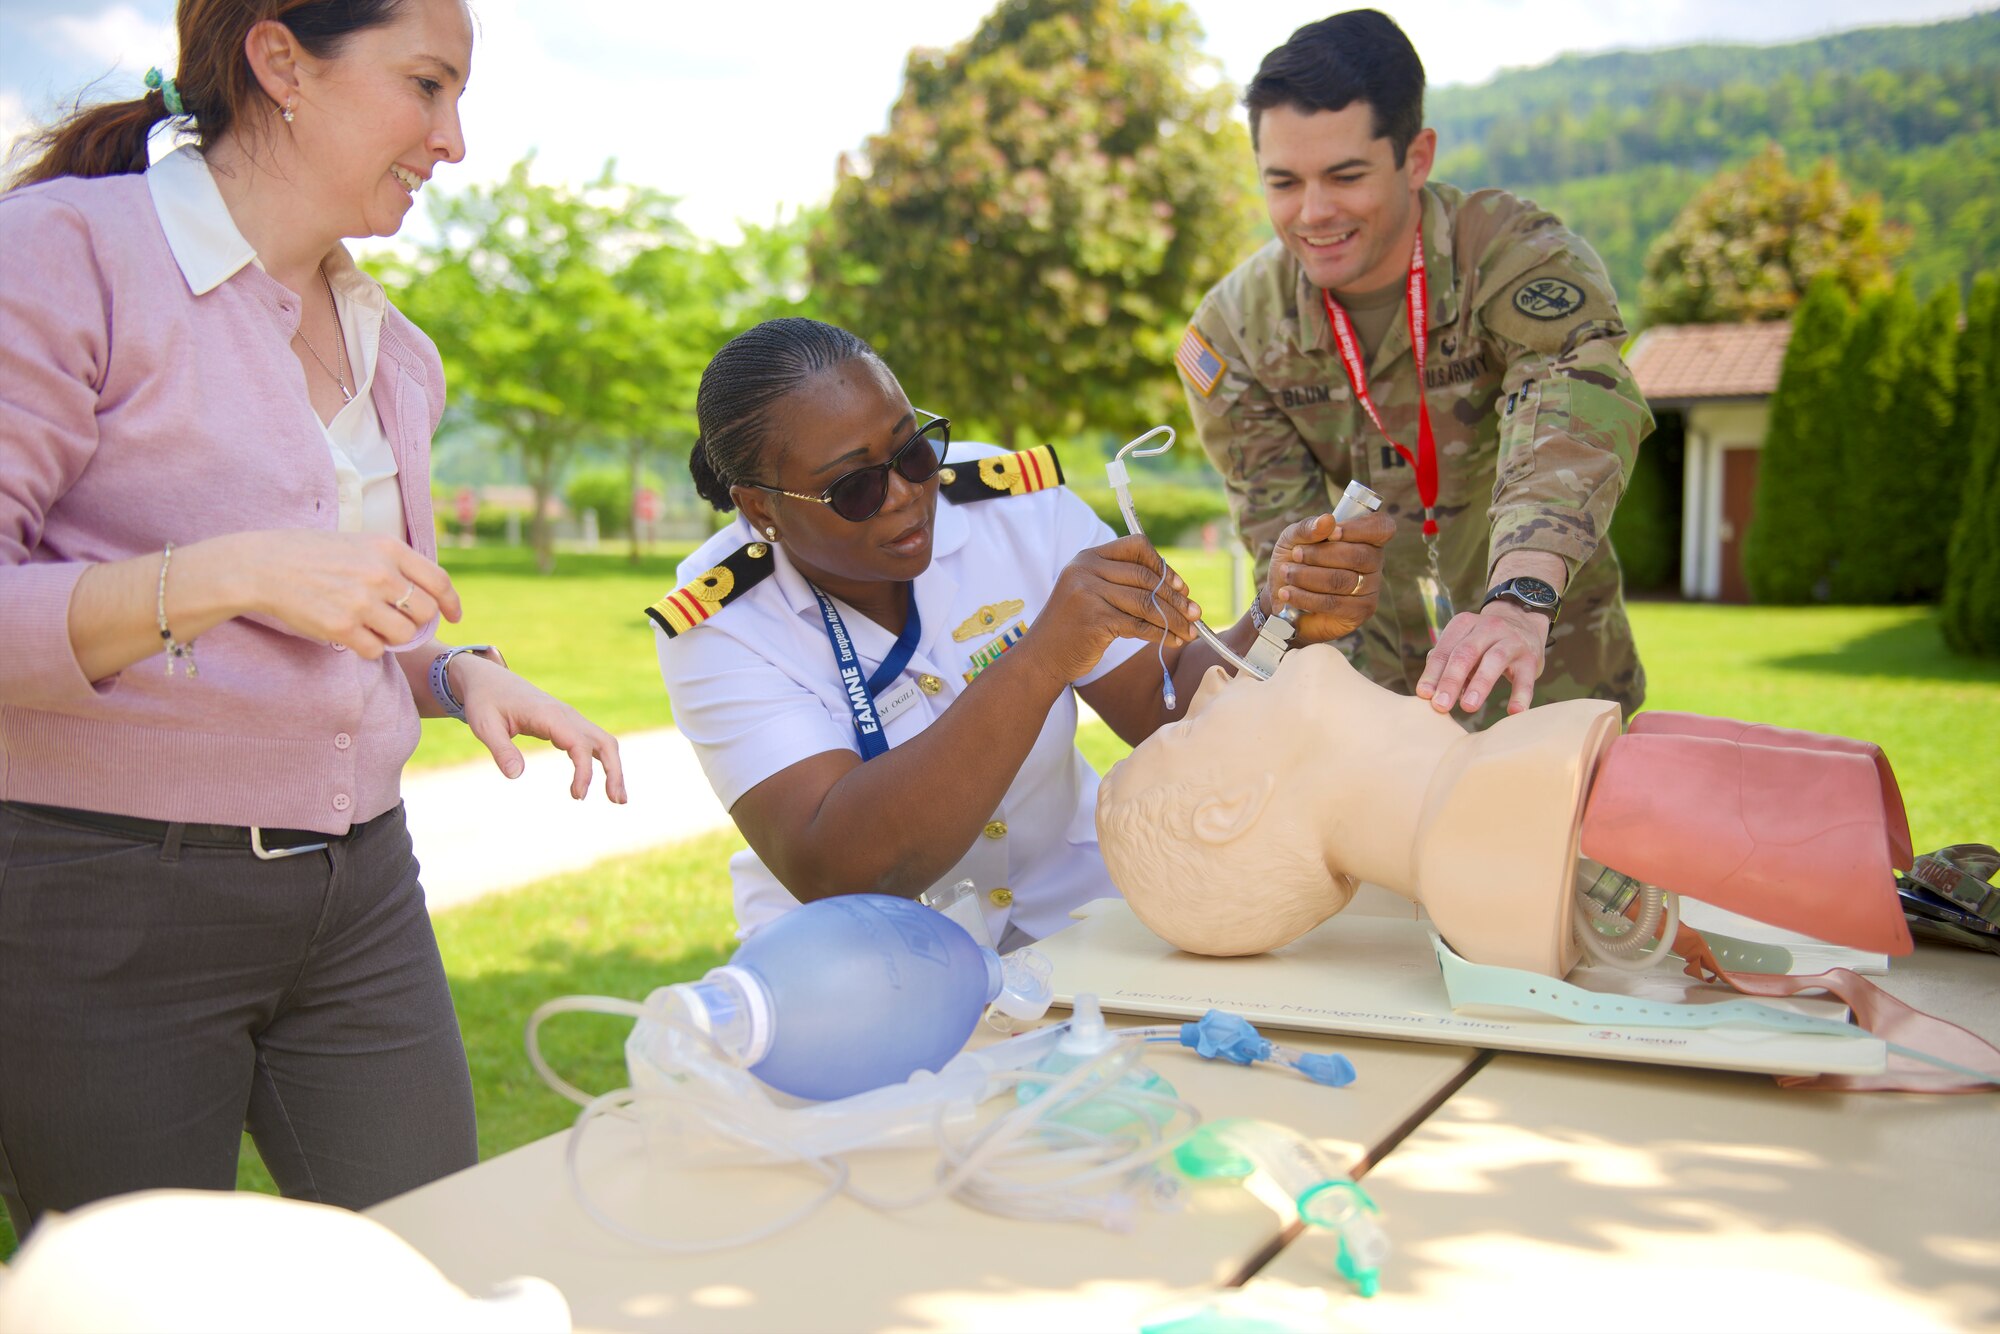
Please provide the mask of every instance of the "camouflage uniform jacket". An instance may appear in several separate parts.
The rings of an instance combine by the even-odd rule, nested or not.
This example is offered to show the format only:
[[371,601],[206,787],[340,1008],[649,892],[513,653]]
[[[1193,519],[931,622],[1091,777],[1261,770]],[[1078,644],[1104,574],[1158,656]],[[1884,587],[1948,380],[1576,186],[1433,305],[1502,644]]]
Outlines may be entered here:
[[[1546,551],[1562,557],[1570,575],[1535,700],[1593,697],[1617,700],[1629,716],[1644,697],[1644,678],[1623,606],[1621,569],[1605,534],[1640,445],[1654,421],[1619,351],[1626,333],[1602,261],[1552,215],[1500,190],[1465,192],[1434,182],[1421,191],[1429,291],[1428,402],[1439,458],[1440,568],[1457,611],[1477,610],[1499,556],[1514,550]],[[1183,381],[1204,447],[1225,480],[1235,521],[1263,584],[1274,542],[1288,523],[1326,511],[1355,477],[1379,492],[1400,525],[1386,552],[1385,582],[1377,613],[1340,646],[1368,677],[1403,694],[1413,692],[1431,645],[1415,581],[1427,566],[1414,469],[1386,442],[1354,395],[1333,343],[1320,293],[1279,240],[1273,240],[1210,291],[1195,316],[1193,330],[1207,346],[1208,393],[1183,363]],[[1400,306],[1368,369],[1368,387],[1388,432],[1415,453],[1418,440],[1415,370],[1406,310]],[[1504,686],[1479,721],[1484,725],[1504,715]]]

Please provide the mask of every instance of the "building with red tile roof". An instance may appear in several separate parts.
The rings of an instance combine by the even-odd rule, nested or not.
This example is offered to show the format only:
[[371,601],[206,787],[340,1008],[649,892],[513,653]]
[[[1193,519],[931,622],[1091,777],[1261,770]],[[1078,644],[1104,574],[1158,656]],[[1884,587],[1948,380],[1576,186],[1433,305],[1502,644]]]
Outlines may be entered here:
[[1657,326],[1641,333],[1625,358],[1654,412],[1666,424],[1677,414],[1685,431],[1682,476],[1681,592],[1688,598],[1747,602],[1748,590],[1742,574],[1741,545],[1753,514],[1758,465],[1769,422],[1769,398],[1777,386],[1791,330],[1787,321],[1755,323]]

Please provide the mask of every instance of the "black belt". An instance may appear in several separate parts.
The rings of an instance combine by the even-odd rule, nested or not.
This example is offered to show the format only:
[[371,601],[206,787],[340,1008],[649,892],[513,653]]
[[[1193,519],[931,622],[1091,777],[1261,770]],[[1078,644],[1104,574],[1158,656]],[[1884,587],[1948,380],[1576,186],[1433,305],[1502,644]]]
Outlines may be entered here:
[[352,835],[334,835],[307,830],[197,823],[173,823],[93,811],[25,803],[3,803],[11,809],[39,818],[149,842],[165,843],[174,829],[178,827],[180,844],[201,847],[248,849],[261,860],[273,860],[327,849],[332,841],[340,841]]

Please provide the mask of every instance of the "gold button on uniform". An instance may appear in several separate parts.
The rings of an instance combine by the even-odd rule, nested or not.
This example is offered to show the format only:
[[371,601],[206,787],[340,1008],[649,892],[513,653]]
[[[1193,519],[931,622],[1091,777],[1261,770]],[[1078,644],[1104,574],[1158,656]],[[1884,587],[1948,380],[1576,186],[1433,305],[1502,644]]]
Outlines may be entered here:
[[917,678],[917,683],[923,692],[930,695],[936,695],[942,690],[943,682],[939,677],[926,673],[920,673]]
[[938,477],[942,483],[948,485],[952,483],[956,480],[956,469],[949,467],[943,467],[939,469]]
[[1013,895],[1011,889],[1004,887],[998,887],[989,892],[989,898],[994,907],[1005,908],[1010,906],[1013,901]]
[[762,559],[768,552],[768,546],[763,543],[751,543],[747,549],[747,555],[753,559]]
[[1008,831],[1008,825],[1003,820],[995,820],[985,825],[983,832],[985,837],[989,839],[999,839],[1005,837]]

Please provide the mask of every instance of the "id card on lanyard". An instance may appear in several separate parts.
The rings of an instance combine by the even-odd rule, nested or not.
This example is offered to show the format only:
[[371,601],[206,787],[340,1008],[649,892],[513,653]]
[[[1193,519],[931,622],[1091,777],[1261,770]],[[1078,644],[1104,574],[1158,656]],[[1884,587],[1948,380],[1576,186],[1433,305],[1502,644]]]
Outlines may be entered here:
[[1409,274],[1406,301],[1418,392],[1418,448],[1416,453],[1390,437],[1369,392],[1366,368],[1351,320],[1329,291],[1322,290],[1322,298],[1335,338],[1336,348],[1357,399],[1384,438],[1413,468],[1423,512],[1422,532],[1427,551],[1428,570],[1416,580],[1431,642],[1434,646],[1454,611],[1440,571],[1436,509],[1439,487],[1437,451],[1427,403],[1424,380],[1428,322],[1427,280],[1421,226],[1418,227]]
[[910,660],[921,635],[920,617],[913,585],[910,592],[907,618],[904,628],[876,671],[864,681],[859,662],[839,612],[826,594],[809,584],[818,604],[837,663],[843,690],[852,713],[857,740],[864,763],[886,752],[889,748],[883,729],[885,725],[876,708],[875,696],[901,675]]

